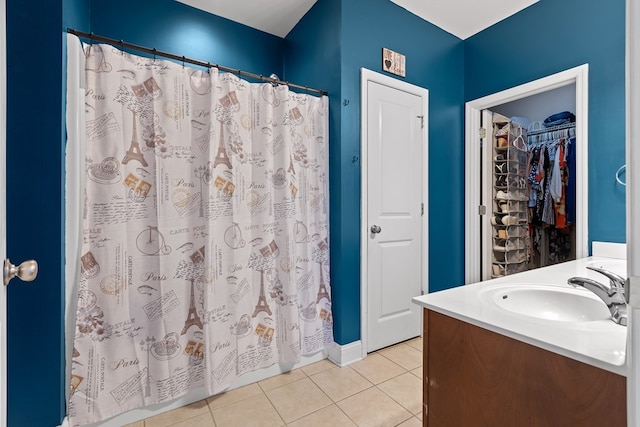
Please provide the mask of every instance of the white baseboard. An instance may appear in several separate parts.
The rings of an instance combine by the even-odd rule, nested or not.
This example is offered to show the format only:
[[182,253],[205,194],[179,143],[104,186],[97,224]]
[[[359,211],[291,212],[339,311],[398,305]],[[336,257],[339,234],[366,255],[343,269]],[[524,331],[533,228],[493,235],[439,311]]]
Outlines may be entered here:
[[328,357],[332,362],[341,367],[343,367],[360,360],[362,360],[362,341],[359,340],[345,345],[341,345],[335,344],[333,348],[329,351],[329,355]]

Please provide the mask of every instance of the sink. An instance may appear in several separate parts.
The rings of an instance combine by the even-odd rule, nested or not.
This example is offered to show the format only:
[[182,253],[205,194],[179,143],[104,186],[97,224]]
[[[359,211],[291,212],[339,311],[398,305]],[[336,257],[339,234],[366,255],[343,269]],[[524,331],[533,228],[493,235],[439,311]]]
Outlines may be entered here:
[[[610,259],[608,260],[591,261],[587,265],[592,267],[596,267],[610,271],[619,275],[626,279],[627,275],[627,266],[626,260]],[[586,276],[602,282],[606,284],[608,283],[608,280],[604,278],[600,273],[594,272],[590,270],[587,270]]]
[[500,309],[525,316],[542,319],[563,322],[583,322],[609,319],[611,315],[607,307],[598,297],[583,289],[575,289],[567,286],[534,284],[497,285],[481,291],[485,300],[496,305]]

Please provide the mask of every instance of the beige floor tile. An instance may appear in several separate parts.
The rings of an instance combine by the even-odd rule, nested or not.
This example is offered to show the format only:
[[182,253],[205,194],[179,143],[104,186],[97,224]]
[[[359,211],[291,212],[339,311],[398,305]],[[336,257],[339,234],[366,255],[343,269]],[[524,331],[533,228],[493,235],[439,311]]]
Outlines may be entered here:
[[418,337],[411,340],[405,342],[405,344],[406,344],[422,352],[423,348],[423,337]]
[[423,378],[423,367],[421,366],[411,371],[411,373],[421,379]]
[[422,352],[421,352],[410,346],[405,344],[399,344],[397,345],[380,350],[378,353],[399,365],[408,370],[412,370],[422,365]]
[[413,417],[408,420],[398,425],[398,427],[422,427],[422,421],[415,417]]
[[372,353],[362,360],[354,363],[349,366],[374,384],[378,384],[402,374],[406,372],[405,369],[377,353]]
[[212,411],[216,427],[281,427],[285,424],[265,395],[261,393],[257,395],[233,404],[221,407]]
[[171,427],[216,427],[212,417],[211,413],[208,412],[192,418],[171,425]]
[[317,385],[308,378],[305,378],[300,380],[266,392],[267,396],[282,418],[288,423],[310,414],[331,404],[331,400],[327,397]]
[[331,369],[321,372],[310,377],[314,383],[318,385],[322,391],[323,391],[335,402],[342,400],[347,397],[355,394],[374,385],[365,378],[349,367],[340,368],[339,366]]
[[144,424],[144,420],[142,420],[140,421],[128,424],[122,427],[145,427]]
[[145,420],[145,427],[166,427],[182,421],[190,419],[205,413],[209,413],[209,409],[206,400],[203,400],[186,406],[149,418]]
[[306,374],[306,375],[310,376],[322,371],[336,367],[336,365],[328,359],[324,359],[320,361],[306,366],[301,368]]
[[217,408],[237,402],[262,393],[261,389],[256,382],[243,387],[240,387],[236,389],[219,394],[207,399],[208,404],[212,411]]
[[297,381],[301,379],[306,378],[306,374],[300,369],[296,369],[267,379],[262,381],[258,383],[264,392],[271,390],[290,383]]
[[394,426],[412,417],[410,413],[388,396],[376,387],[372,387],[364,391],[341,401],[338,405],[348,417],[360,427],[385,427]]
[[334,404],[297,420],[286,425],[289,427],[324,427],[328,426],[335,427],[356,427],[356,425]]
[[404,374],[380,384],[378,386],[382,391],[401,405],[412,414],[416,414],[420,412],[422,407],[422,381],[411,373],[408,372]]

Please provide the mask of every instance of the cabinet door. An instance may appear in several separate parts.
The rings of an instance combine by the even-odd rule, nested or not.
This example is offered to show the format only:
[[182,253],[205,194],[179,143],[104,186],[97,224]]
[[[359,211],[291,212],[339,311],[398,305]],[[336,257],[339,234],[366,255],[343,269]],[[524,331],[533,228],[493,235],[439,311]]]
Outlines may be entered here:
[[623,377],[469,324],[426,309],[425,316],[426,336],[424,369],[426,418],[424,425],[430,427],[471,426],[561,426],[601,427],[626,426],[626,381]]

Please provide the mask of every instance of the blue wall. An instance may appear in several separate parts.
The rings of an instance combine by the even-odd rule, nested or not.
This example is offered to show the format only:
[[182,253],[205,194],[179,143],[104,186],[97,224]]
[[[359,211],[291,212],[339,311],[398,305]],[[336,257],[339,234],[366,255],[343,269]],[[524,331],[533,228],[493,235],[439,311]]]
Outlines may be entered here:
[[542,0],[523,11],[466,40],[465,45],[465,98],[470,100],[583,64],[589,63],[589,195],[589,240],[625,242],[625,189],[615,182],[615,172],[625,161],[625,0],[614,0],[604,5],[594,0]]
[[[330,255],[332,308],[334,315],[334,336],[337,341],[344,335],[343,331],[354,326],[349,324],[351,316],[343,316],[358,307],[360,302],[344,298],[341,293],[345,283],[335,273],[344,256],[343,248],[339,243],[344,230],[339,218],[341,207],[340,189],[342,183],[340,131],[341,127],[341,45],[342,23],[341,0],[319,0],[286,37],[285,64],[285,78],[290,81],[328,91],[329,101],[329,140],[330,230],[331,251]],[[338,342],[347,343],[354,340]]]
[[[430,265],[451,265],[451,259],[462,260],[464,249],[463,200],[456,196],[463,193],[463,165],[459,161],[463,153],[463,50],[462,41],[386,0],[320,0],[287,37],[286,78],[329,90],[330,102],[330,137],[331,281],[335,339],[340,345],[360,340],[361,321],[360,298],[360,202],[360,69],[364,67],[382,73],[381,64],[382,47],[386,47],[405,54],[407,59],[407,77],[401,80],[429,89],[429,154],[430,198],[450,207],[445,211],[434,204],[430,204],[430,224],[448,222],[449,227],[430,226],[430,244],[439,248],[430,254]],[[461,261],[459,269],[431,269],[429,279],[430,290],[434,291],[462,284],[464,279]]]
[[340,260],[332,266],[332,282],[335,299],[342,299],[342,309],[333,317],[342,319],[342,327],[335,331],[337,343],[344,344],[360,339],[360,184],[361,163],[351,161],[360,155],[360,67],[382,73],[381,57],[383,46],[406,55],[406,78],[401,80],[429,89],[429,273],[428,284],[431,292],[463,284],[464,230],[463,200],[464,186],[463,157],[463,137],[464,67],[463,44],[460,39],[419,18],[387,0],[348,0],[342,2],[342,97],[350,102],[342,110],[342,128],[339,142],[341,154],[340,173],[340,187],[331,189],[340,201],[335,217],[341,228],[338,244],[332,239],[332,251],[339,251]]
[[268,76],[273,73],[283,76],[283,60],[284,40],[280,38],[211,14],[206,13],[173,0],[91,0],[91,31],[96,34],[197,59]]

